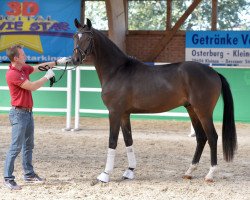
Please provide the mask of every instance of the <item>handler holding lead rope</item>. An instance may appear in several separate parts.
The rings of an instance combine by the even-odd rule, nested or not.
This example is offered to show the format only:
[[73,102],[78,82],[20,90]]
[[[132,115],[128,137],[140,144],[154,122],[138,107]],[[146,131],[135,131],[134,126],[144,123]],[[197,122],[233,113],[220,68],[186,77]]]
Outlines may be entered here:
[[[32,111],[33,105],[32,93],[31,92],[36,90],[43,86],[43,85],[55,75],[51,68],[52,68],[57,64],[64,64],[72,59],[65,57],[61,58],[54,62],[48,62],[33,66],[26,64],[26,56],[21,45],[15,45],[7,49],[6,53],[11,62],[9,69],[6,74],[7,83],[9,87],[11,99],[11,103],[12,107],[9,114],[9,117],[12,128],[12,138],[10,147],[6,157],[4,169],[4,184],[9,188],[15,190],[20,190],[21,188],[15,181],[15,176],[13,176],[14,166],[15,159],[22,150],[22,162],[24,173],[24,180],[27,182],[44,182],[45,179],[38,176],[35,172],[33,168],[32,161],[32,153],[34,146],[34,126],[33,115]],[[33,82],[29,81],[29,75],[35,72],[39,72],[41,67],[46,67],[47,69],[45,76]]]

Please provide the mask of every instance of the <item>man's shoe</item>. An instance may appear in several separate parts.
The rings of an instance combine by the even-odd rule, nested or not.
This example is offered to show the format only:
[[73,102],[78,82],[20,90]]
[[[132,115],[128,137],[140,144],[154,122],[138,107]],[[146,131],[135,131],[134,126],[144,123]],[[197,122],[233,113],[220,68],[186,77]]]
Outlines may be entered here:
[[44,183],[45,181],[46,180],[40,177],[36,174],[33,175],[35,176],[29,176],[24,178],[25,182],[30,183]]
[[21,190],[22,188],[18,185],[17,184],[14,180],[4,180],[4,185],[10,189],[13,190]]

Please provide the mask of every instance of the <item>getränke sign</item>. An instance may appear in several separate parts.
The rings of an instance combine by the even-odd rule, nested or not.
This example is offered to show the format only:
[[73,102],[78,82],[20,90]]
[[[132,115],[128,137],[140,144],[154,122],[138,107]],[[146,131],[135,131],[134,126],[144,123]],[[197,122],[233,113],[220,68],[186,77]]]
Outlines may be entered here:
[[187,31],[186,34],[186,61],[195,61],[200,62],[206,64],[218,65],[235,66],[250,66],[250,31]]

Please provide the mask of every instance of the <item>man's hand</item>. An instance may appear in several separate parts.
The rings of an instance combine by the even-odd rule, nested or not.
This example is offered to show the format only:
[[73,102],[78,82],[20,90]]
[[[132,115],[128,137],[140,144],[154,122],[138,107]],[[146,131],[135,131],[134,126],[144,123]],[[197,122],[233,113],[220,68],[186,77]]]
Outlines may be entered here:
[[70,57],[63,57],[55,61],[55,64],[57,65],[60,64],[58,65],[62,64],[65,64],[67,62],[71,62],[72,60],[72,58]]
[[48,79],[48,80],[54,76],[55,76],[55,75],[52,69],[49,69],[46,73],[44,77]]

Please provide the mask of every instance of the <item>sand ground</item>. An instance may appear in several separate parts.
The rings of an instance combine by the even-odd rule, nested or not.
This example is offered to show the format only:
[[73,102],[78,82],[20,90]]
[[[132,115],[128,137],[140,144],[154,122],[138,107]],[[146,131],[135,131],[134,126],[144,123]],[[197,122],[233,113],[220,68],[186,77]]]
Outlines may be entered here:
[[[135,179],[131,181],[122,181],[121,177],[128,165],[124,143],[121,133],[119,138],[114,171],[111,175],[111,182],[107,184],[101,183],[91,186],[92,181],[104,170],[108,143],[108,118],[81,118],[80,124],[81,130],[77,132],[64,131],[65,117],[53,117],[35,116],[35,144],[33,164],[36,171],[39,175],[46,178],[46,182],[42,184],[26,184],[22,178],[21,155],[16,160],[14,173],[17,183],[23,187],[21,191],[12,191],[0,184],[0,200],[26,200],[82,199],[101,200],[105,199],[134,200],[141,199],[145,200],[152,199],[162,200],[173,199],[210,199],[228,200],[237,199],[250,200],[250,124],[237,123],[238,143],[238,150],[233,163],[228,163],[223,160],[221,141],[221,124],[216,122],[216,129],[219,135],[218,146],[218,163],[219,169],[216,175],[214,183],[205,183],[204,178],[210,168],[210,158],[208,144],[205,148],[198,168],[192,180],[183,180],[182,177],[191,162],[194,152],[196,143],[195,138],[188,137],[190,130],[190,122],[184,122],[160,120],[131,120],[134,139],[134,145],[137,161],[137,167],[135,171]],[[3,165],[10,141],[11,131],[7,115],[0,115],[0,171],[3,172]]]

